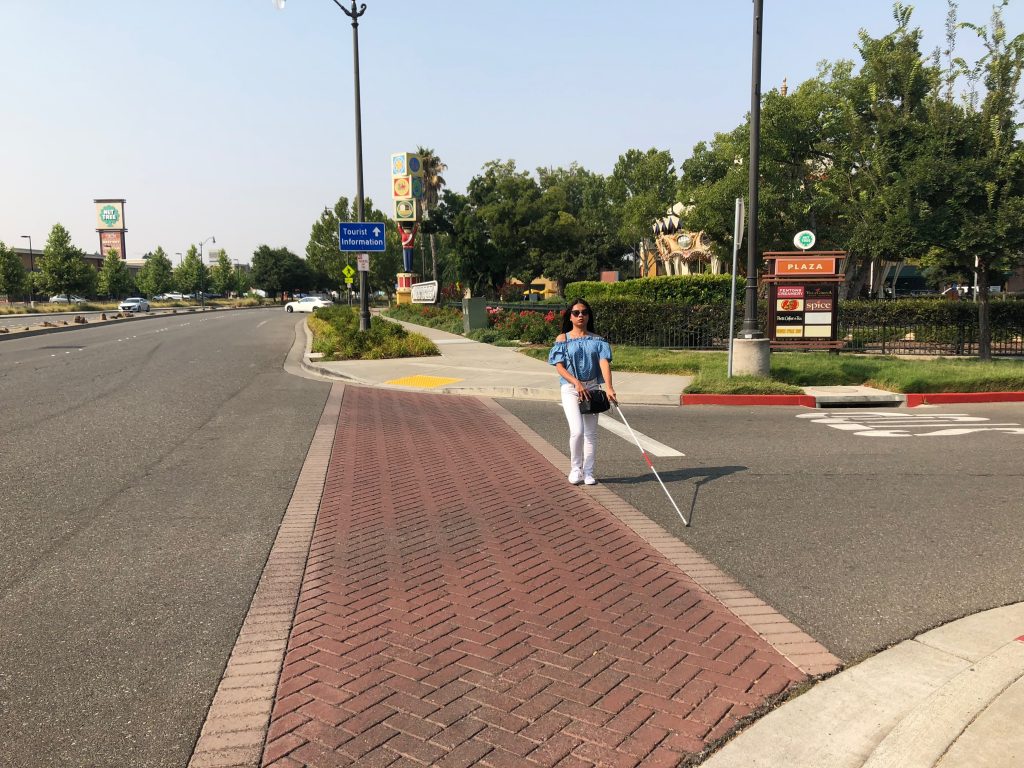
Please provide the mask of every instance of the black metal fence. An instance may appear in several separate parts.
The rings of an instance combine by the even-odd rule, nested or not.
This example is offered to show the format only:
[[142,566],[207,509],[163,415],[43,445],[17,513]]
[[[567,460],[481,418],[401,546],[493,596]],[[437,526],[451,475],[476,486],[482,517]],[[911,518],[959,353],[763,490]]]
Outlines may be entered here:
[[[673,349],[723,350],[728,348],[729,319],[727,307],[664,305],[638,313],[597,309],[599,302],[594,302],[600,332],[614,344]],[[869,354],[951,356],[976,356],[978,352],[978,326],[976,316],[949,322],[868,322],[862,306],[845,312],[841,303],[838,316],[838,337],[843,343],[841,351]],[[991,324],[992,356],[1024,356],[1024,325],[1019,312],[994,314]],[[495,303],[490,306],[512,310],[562,313],[566,306],[549,303]],[[767,306],[759,306],[759,327],[764,331],[767,327]],[[736,329],[742,325],[742,307],[737,307]]]

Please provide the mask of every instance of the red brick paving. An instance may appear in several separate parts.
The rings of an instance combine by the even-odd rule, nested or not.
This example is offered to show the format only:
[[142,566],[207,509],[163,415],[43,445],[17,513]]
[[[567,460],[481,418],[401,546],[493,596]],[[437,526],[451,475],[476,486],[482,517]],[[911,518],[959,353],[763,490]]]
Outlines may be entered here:
[[762,702],[805,675],[656,549],[584,491],[567,483],[562,473],[480,400],[347,386],[263,759],[264,766],[559,766],[672,766],[724,733]]

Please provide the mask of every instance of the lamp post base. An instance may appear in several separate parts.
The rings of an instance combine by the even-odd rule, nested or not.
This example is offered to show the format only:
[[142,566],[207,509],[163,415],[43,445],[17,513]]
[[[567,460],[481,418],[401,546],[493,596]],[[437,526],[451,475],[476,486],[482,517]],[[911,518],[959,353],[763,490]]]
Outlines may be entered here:
[[770,373],[770,340],[765,338],[751,339],[736,338],[734,342],[734,355],[733,374],[738,375],[747,375],[763,377],[768,377]]

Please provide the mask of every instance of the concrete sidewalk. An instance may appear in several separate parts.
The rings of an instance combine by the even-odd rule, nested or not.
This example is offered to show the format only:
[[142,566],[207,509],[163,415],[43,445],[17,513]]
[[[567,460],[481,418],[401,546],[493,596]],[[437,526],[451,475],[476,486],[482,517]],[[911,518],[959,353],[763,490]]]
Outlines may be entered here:
[[756,722],[703,764],[709,768],[901,768],[1018,768],[1024,764],[1024,602],[964,618],[905,641],[825,681]]
[[[450,394],[557,401],[559,396],[557,375],[549,364],[522,354],[514,348],[475,342],[460,335],[403,322],[403,326],[432,340],[441,352],[441,356],[369,361],[321,362],[309,357],[309,330],[304,330],[307,340],[303,366],[319,375],[362,385],[426,392]],[[693,380],[694,376],[639,373],[615,370],[613,361],[613,380],[618,397],[623,404],[681,405],[683,391]],[[824,407],[855,404],[876,405],[900,405],[904,396],[863,386],[805,388],[806,397],[785,396],[784,404]],[[770,405],[778,396],[749,396],[750,402],[735,403]],[[713,404],[729,403],[731,396],[708,396]]]
[[[405,327],[432,340],[441,352],[440,357],[428,357],[365,361],[319,362],[305,357],[304,367],[321,375],[362,385],[421,392],[558,401],[559,397],[558,376],[551,365],[522,354],[512,347],[502,347],[476,342],[459,335],[417,325],[401,323]],[[694,377],[613,371],[613,382],[620,400],[625,404],[679,405],[679,396]]]

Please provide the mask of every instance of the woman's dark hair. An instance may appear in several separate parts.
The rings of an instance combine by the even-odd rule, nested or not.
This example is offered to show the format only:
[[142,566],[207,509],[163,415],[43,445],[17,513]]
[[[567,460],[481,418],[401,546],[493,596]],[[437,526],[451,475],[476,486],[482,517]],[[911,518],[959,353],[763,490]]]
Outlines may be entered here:
[[571,314],[571,310],[578,305],[583,305],[588,311],[586,329],[589,333],[595,333],[594,326],[594,312],[590,305],[584,299],[577,299],[571,301],[562,316],[561,329],[561,333],[566,333],[572,329]]

